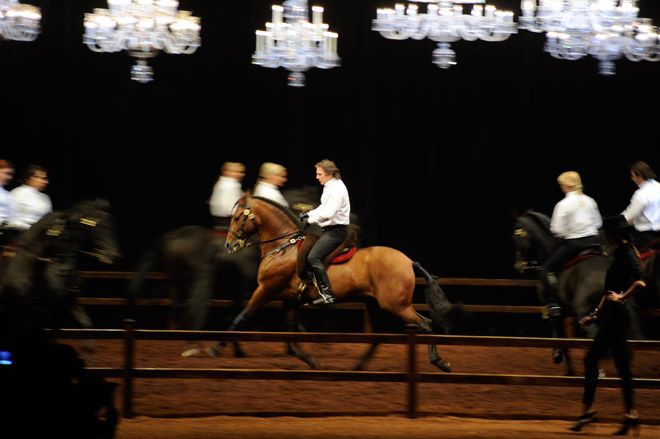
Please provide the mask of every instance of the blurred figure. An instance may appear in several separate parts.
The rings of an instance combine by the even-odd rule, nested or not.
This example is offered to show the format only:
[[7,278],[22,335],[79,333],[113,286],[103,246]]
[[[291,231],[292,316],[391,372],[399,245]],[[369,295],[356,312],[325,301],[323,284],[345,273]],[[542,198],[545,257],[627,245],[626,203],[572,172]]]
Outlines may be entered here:
[[336,300],[331,288],[324,263],[324,259],[339,245],[346,239],[350,220],[350,201],[348,191],[341,178],[340,171],[333,161],[325,159],[316,164],[316,178],[323,186],[323,192],[321,198],[321,204],[315,209],[301,215],[303,223],[315,224],[321,227],[323,233],[311,249],[307,257],[307,262],[311,266],[318,289],[321,296],[319,304],[331,304]]
[[13,165],[7,160],[0,159],[0,245],[3,245],[11,240],[13,236],[13,232],[10,228],[9,224],[14,214],[13,200],[9,192],[5,188],[11,181],[13,179],[14,171]]
[[547,308],[547,314],[553,326],[553,331],[560,330],[556,325],[561,325],[561,317],[562,313],[558,296],[558,285],[556,272],[560,271],[565,263],[585,249],[592,246],[600,246],[600,240],[598,229],[603,222],[596,202],[590,197],[584,194],[580,175],[573,171],[561,173],[557,180],[565,197],[555,205],[551,219],[550,229],[554,236],[558,238],[559,242],[555,248],[549,255],[541,270],[541,280],[543,284],[543,295]]
[[224,231],[228,230],[233,207],[243,194],[243,192],[241,184],[245,175],[245,168],[244,164],[236,162],[225,162],[221,168],[221,174],[213,189],[211,197],[209,201],[211,215],[214,217],[215,228]]
[[635,244],[640,248],[647,247],[651,242],[660,240],[660,184],[656,180],[656,175],[652,168],[646,163],[642,161],[635,161],[630,168],[630,176],[632,181],[639,187],[634,193],[628,206],[622,213],[628,223],[634,226],[632,233]]
[[261,165],[259,173],[259,179],[255,186],[253,195],[269,199],[285,206],[289,208],[289,204],[280,191],[280,188],[287,182],[287,170],[284,166],[270,162],[266,162]]
[[603,229],[609,242],[614,246],[613,255],[614,259],[606,274],[605,291],[600,302],[594,310],[579,321],[583,325],[598,323],[598,328],[595,337],[584,358],[585,376],[583,395],[584,412],[569,430],[580,431],[585,425],[594,422],[596,413],[592,409],[599,375],[598,360],[606,356],[611,351],[621,382],[626,413],[620,429],[613,434],[624,436],[630,430],[639,433],[639,417],[634,405],[633,381],[630,364],[631,352],[627,341],[630,325],[630,316],[628,308],[625,303],[628,298],[646,286],[643,277],[643,269],[639,254],[631,238],[632,228],[623,215],[605,218]]
[[44,167],[34,164],[27,167],[22,185],[16,188],[11,191],[11,195],[14,205],[14,212],[11,223],[16,228],[22,230],[26,230],[48,213],[52,211],[52,203],[50,197],[43,192],[49,183],[47,171]]

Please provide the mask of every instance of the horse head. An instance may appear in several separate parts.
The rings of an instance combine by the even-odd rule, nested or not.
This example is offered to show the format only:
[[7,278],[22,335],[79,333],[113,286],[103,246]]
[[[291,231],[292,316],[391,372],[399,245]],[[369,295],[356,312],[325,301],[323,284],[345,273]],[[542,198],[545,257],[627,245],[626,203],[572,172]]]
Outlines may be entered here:
[[[260,197],[253,197],[248,193],[239,199],[235,205],[225,243],[228,253],[234,253],[248,246],[273,242],[290,237],[300,231],[301,225],[295,214],[289,209],[271,200]],[[248,243],[249,238],[259,233],[259,240],[255,243]]]
[[530,210],[528,210],[517,218],[514,225],[514,230],[512,238],[514,242],[515,255],[514,268],[520,273],[531,270],[537,270],[544,261],[547,256],[556,244],[556,240],[553,236],[550,230],[550,219],[544,214]]
[[84,201],[77,204],[65,212],[66,225],[72,236],[72,242],[68,243],[79,250],[96,258],[102,263],[111,264],[120,258],[119,244],[116,238],[114,221],[110,211],[110,204],[105,200],[98,199],[91,201]]

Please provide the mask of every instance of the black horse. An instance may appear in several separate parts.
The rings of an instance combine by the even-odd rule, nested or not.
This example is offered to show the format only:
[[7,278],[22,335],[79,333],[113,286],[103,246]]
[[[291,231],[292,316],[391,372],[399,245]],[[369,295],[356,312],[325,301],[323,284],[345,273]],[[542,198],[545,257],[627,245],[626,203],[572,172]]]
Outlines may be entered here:
[[[129,298],[131,302],[147,294],[146,280],[151,271],[161,270],[166,274],[170,297],[174,302],[169,325],[171,328],[196,330],[204,328],[209,314],[209,301],[214,298],[228,298],[234,301],[237,313],[242,307],[241,302],[247,299],[256,286],[256,279],[259,262],[259,256],[256,250],[240,255],[229,255],[224,245],[225,234],[206,227],[191,225],[172,230],[156,240],[144,254],[139,262],[129,286]],[[183,356],[196,354],[200,350],[192,346],[184,351]]]
[[119,248],[115,234],[114,222],[109,212],[110,206],[106,200],[82,201],[68,210],[51,212],[22,234],[15,243],[14,255],[4,258],[0,272],[0,299],[6,306],[39,316],[40,326],[58,328],[72,323],[83,328],[90,328],[92,324],[91,319],[77,301],[78,294],[82,280],[78,269],[81,258],[86,255],[94,257],[103,263],[110,264],[120,257]]
[[[604,292],[605,274],[612,261],[611,257],[604,253],[579,256],[558,273],[558,287],[560,303],[565,317],[572,317],[577,321],[591,311],[598,303]],[[516,255],[514,266],[520,272],[532,271],[536,273],[559,241],[551,234],[549,217],[541,213],[529,210],[518,217],[515,222],[513,238]],[[655,255],[644,260],[649,286],[642,292],[630,298],[627,302],[631,312],[631,332],[628,337],[635,339],[643,338],[639,316],[639,307],[653,306],[656,301],[657,269],[654,275]],[[566,357],[566,374],[574,374],[568,350],[555,350],[553,354],[556,362],[561,362],[562,357]],[[564,328],[560,325],[552,325],[553,337],[565,337]],[[588,338],[594,337],[596,328],[592,326],[581,327]]]

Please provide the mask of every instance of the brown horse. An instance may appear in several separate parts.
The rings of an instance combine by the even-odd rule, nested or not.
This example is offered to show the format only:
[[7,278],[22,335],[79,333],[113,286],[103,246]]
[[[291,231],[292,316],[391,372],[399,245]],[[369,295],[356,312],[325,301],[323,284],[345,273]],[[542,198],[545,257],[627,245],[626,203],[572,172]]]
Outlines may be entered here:
[[[415,324],[422,333],[432,333],[434,323],[448,330],[454,308],[429,273],[398,250],[381,246],[360,248],[348,262],[329,266],[328,273],[336,297],[339,301],[355,297],[373,297],[380,307],[409,324]],[[299,285],[301,281],[297,274],[297,247],[295,243],[301,236],[301,225],[295,214],[286,208],[263,198],[246,195],[239,200],[235,209],[226,241],[227,250],[232,253],[251,245],[260,245],[261,261],[258,273],[258,285],[245,307],[232,323],[229,330],[234,330],[266,302],[276,298],[282,299],[288,310],[288,319],[292,329],[298,329],[300,298]],[[415,277],[414,267],[429,281],[425,293],[432,320],[416,312],[412,305]],[[440,358],[435,345],[429,345],[429,360],[443,371],[450,372],[450,364]],[[296,346],[296,352],[291,352],[313,367],[318,367],[317,361]],[[374,343],[357,364],[356,369],[361,369],[377,347]],[[305,302],[318,298],[318,291],[314,288],[307,288]],[[256,234],[259,240],[256,244],[248,244],[248,239]]]

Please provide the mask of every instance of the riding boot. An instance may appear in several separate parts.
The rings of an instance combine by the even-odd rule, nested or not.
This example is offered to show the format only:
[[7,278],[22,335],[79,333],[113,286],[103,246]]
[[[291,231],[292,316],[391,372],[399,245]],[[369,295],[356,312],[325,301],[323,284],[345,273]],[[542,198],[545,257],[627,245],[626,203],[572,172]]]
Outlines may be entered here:
[[558,291],[558,280],[556,274],[552,272],[546,272],[543,278],[543,297],[546,304],[546,317],[551,320],[556,319],[561,319],[562,315],[562,310],[559,304]]
[[335,302],[336,298],[332,292],[326,270],[314,267],[314,277],[317,288],[321,297],[312,302],[316,305],[331,304]]

